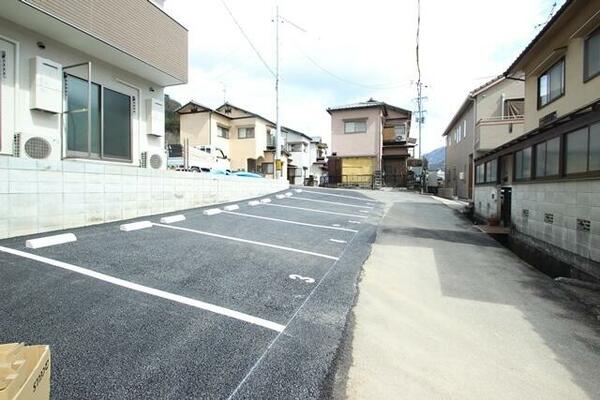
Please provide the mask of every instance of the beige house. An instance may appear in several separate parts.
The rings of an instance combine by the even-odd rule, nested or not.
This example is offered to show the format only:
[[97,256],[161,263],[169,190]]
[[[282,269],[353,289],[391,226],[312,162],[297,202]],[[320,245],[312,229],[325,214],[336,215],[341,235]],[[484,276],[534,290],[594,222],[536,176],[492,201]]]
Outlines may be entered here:
[[499,76],[479,87],[469,93],[443,133],[446,139],[445,156],[446,169],[445,174],[445,187],[442,193],[448,197],[456,197],[464,199],[472,199],[474,182],[473,171],[473,158],[515,138],[522,134],[524,121],[523,113],[524,95],[524,84],[521,80],[508,79],[503,76]]
[[414,147],[416,140],[409,138],[412,112],[383,102],[371,99],[365,102],[329,108],[326,110],[331,116],[331,156],[329,166],[330,184],[338,184],[366,186],[372,186],[374,182],[374,175],[381,174],[384,184],[391,186],[402,186],[406,184],[407,170],[406,161],[409,157],[409,148]]
[[586,274],[600,278],[600,0],[568,0],[508,69],[504,75],[508,78],[518,79],[525,76],[525,134],[480,156],[475,160],[476,170],[475,211],[482,218],[500,219],[504,225],[513,229],[513,239],[544,252]]
[[[257,114],[227,103],[215,109],[210,108],[192,101],[183,106],[177,111],[180,115],[180,140],[182,144],[187,143],[191,146],[202,146],[213,145],[221,149],[230,161],[231,169],[235,171],[259,172],[270,178],[275,177],[275,166],[274,162],[275,148],[275,123]],[[282,177],[287,179],[288,159],[285,143],[281,143],[282,153]]]

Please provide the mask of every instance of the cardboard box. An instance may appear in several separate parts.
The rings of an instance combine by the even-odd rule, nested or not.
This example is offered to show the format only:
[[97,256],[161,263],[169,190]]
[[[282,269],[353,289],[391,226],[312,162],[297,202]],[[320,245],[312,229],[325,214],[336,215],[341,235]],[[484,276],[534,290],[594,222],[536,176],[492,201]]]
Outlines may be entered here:
[[50,351],[49,346],[41,345],[26,346],[22,343],[13,343],[0,345],[0,400],[48,400],[50,396],[50,372],[51,368]]

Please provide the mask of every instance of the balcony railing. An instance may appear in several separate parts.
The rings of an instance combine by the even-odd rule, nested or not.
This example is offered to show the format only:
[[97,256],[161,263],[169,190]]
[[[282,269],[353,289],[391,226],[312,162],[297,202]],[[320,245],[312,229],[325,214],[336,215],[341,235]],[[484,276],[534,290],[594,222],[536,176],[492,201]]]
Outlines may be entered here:
[[519,136],[523,133],[524,116],[518,115],[516,116],[497,116],[480,119],[477,123],[475,129],[475,150],[480,152],[489,151]]
[[485,118],[483,118],[478,121],[478,126],[479,124],[500,123],[504,123],[511,122],[515,123],[524,120],[524,115],[516,115],[514,116],[497,116]]

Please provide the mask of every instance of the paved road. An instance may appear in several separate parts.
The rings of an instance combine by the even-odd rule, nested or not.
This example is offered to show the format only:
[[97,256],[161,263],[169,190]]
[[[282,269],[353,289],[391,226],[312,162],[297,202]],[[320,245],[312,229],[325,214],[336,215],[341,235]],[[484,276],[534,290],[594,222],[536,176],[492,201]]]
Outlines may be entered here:
[[160,225],[160,216],[145,218],[155,224],[150,228],[123,233],[118,227],[122,222],[71,230],[79,239],[75,242],[34,250],[26,248],[24,240],[45,235],[0,240],[0,342],[20,341],[50,345],[53,359],[52,392],[54,398],[105,399],[135,399],[318,398],[326,395],[335,355],[354,298],[359,271],[369,252],[383,207],[357,192],[311,189],[280,200],[271,195],[272,203],[251,207],[244,201],[236,211],[209,216],[200,209],[184,211],[185,221]]
[[472,225],[450,208],[431,197],[399,192],[369,192],[374,198],[385,203],[387,212],[379,228],[377,238],[360,282],[358,301],[353,313],[354,329],[340,357],[343,368],[338,371],[338,399],[499,399],[541,399],[600,399],[600,324],[566,295],[556,282],[529,266],[488,236],[473,229]]

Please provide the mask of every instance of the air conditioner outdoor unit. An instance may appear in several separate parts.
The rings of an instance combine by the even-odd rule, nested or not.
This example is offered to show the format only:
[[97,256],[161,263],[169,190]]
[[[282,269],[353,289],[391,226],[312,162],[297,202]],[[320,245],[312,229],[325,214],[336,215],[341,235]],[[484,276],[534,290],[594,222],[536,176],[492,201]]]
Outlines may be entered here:
[[37,160],[54,159],[59,160],[61,151],[59,138],[40,135],[35,135],[23,133],[17,133],[14,135],[13,150],[13,156]]
[[156,169],[161,169],[163,165],[163,161],[164,157],[159,154],[151,154],[148,158],[148,163],[151,168]]

